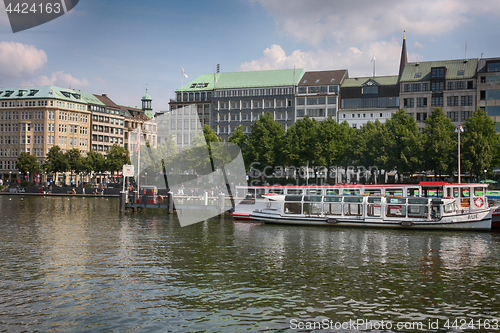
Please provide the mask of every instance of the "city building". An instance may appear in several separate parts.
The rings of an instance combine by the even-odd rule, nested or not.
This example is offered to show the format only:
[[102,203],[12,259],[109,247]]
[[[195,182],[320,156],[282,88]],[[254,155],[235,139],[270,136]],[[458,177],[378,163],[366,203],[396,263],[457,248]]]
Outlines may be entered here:
[[398,111],[400,106],[399,93],[399,76],[379,76],[377,77],[370,77],[348,78],[344,80],[340,89],[341,103],[338,120],[340,123],[345,121],[352,127],[359,128],[369,121],[374,122],[378,120],[382,123],[391,118],[394,113]]
[[340,88],[343,82],[348,76],[348,70],[334,70],[330,71],[317,71],[305,72],[297,86],[296,93],[296,108],[295,119],[299,119],[305,117],[306,115],[319,121],[325,120],[326,118],[331,117],[338,121],[339,100]]
[[120,146],[124,146],[124,115],[120,107],[111,100],[105,93],[101,95],[94,95],[99,104],[95,102],[88,105],[92,111],[92,141],[91,150],[99,152],[106,155],[112,146],[116,144]]
[[436,107],[440,107],[451,121],[456,125],[462,124],[466,119],[470,117],[477,106],[477,88],[477,75],[478,59],[461,59],[457,60],[435,61],[407,63],[400,78],[400,106],[410,115],[414,117],[420,127],[425,127],[424,121],[430,113],[432,113]]
[[[16,166],[20,153],[25,152],[36,156],[39,162],[43,163],[47,153],[53,146],[58,145],[64,152],[76,148],[83,156],[89,151],[91,130],[91,113],[87,107],[88,102],[82,98],[82,93],[75,90],[51,86],[0,88],[0,177],[4,180],[18,180],[18,171]],[[41,178],[37,175],[39,181],[47,181]]]
[[496,132],[500,132],[500,58],[487,58],[478,60],[477,76],[477,100],[476,102],[478,107],[483,110],[493,119],[497,122]]
[[305,73],[303,69],[286,69],[284,70],[276,70],[226,73],[217,74],[212,102],[211,127],[223,141],[226,141],[236,128],[241,125],[244,133],[249,134],[251,130],[251,126],[262,114],[270,112],[275,120],[284,125],[285,130],[296,122],[295,90]]

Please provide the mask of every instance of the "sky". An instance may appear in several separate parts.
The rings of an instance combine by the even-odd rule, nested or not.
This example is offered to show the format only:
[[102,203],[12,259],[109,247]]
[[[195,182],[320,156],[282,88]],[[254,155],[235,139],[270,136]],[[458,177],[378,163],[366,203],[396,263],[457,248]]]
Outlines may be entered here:
[[[214,0],[153,1],[81,0],[73,10],[54,20],[22,32],[12,33],[4,5],[0,2],[0,87],[11,87],[35,85],[53,85],[99,94],[107,94],[115,103],[141,107],[141,98],[147,89],[153,100],[152,104],[155,112],[169,110],[168,102],[175,96],[174,91],[200,75],[214,73],[218,63],[222,72],[302,68],[307,71],[347,69],[350,77],[372,76],[374,55],[377,76],[398,74],[403,34],[405,30],[409,62],[457,59],[467,58],[500,57],[500,0],[482,0],[478,2],[467,0]],[[189,77],[183,78],[182,67]]]

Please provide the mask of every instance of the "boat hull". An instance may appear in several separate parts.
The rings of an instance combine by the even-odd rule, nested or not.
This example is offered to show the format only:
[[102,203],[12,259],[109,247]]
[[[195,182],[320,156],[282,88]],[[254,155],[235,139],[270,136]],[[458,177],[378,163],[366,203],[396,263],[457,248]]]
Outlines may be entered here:
[[492,224],[492,214],[491,210],[475,211],[474,214],[465,214],[455,215],[451,217],[444,217],[439,220],[420,220],[396,219],[392,220],[374,219],[367,219],[361,218],[357,219],[345,218],[338,218],[334,216],[320,216],[316,217],[306,216],[285,216],[278,214],[256,212],[252,213],[251,218],[262,221],[266,223],[296,225],[310,225],[340,227],[359,227],[382,228],[417,229],[452,230],[464,230],[487,231],[491,230]]

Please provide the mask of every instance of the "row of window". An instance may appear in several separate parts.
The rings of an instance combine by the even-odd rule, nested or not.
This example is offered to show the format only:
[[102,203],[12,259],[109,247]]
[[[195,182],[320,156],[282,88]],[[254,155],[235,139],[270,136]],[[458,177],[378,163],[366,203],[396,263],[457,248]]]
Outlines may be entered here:
[[338,94],[339,89],[338,85],[334,85],[330,86],[311,86],[307,87],[301,86],[297,87],[297,93],[299,94],[314,93],[331,93]]
[[92,135],[92,140],[95,141],[107,142],[114,143],[118,143],[123,144],[123,138],[119,137],[114,137],[99,135]]
[[[6,101],[1,103],[1,107],[23,107],[23,101]],[[25,101],[24,104],[25,107],[30,106],[28,107],[41,106],[46,106],[48,105],[47,101]],[[50,106],[53,106],[53,101],[50,101]]]
[[122,119],[105,116],[97,115],[93,114],[92,117],[93,121],[97,121],[102,122],[119,125],[123,125],[124,124],[124,120]]
[[337,97],[335,96],[330,96],[326,97],[322,96],[324,97],[319,97],[297,98],[297,105],[308,105],[318,105],[333,104],[337,104]]
[[283,87],[281,88],[267,88],[245,89],[237,89],[219,90],[215,91],[214,96],[219,98],[224,97],[240,97],[259,96],[282,95],[294,95],[294,87]]
[[[457,90],[474,89],[474,81],[470,80],[471,81],[450,81],[446,83],[447,90]],[[403,92],[412,92],[429,91],[429,85],[428,81],[423,83],[417,83],[409,84],[407,83],[403,85]],[[445,86],[445,80],[432,80],[431,83],[431,91],[440,91],[444,90]]]
[[17,161],[13,160],[15,161],[0,161],[0,170],[16,170],[17,172]]
[[260,109],[264,108],[267,109],[271,109],[287,107],[292,107],[292,100],[252,100],[250,101],[223,102],[218,102],[216,109],[219,110],[231,110],[254,109]]

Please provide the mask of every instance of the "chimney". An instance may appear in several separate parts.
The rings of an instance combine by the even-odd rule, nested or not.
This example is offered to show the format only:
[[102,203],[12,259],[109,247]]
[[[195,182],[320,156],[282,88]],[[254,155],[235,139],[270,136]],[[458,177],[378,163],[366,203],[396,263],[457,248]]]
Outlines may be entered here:
[[102,94],[103,97],[107,97],[107,94]]

